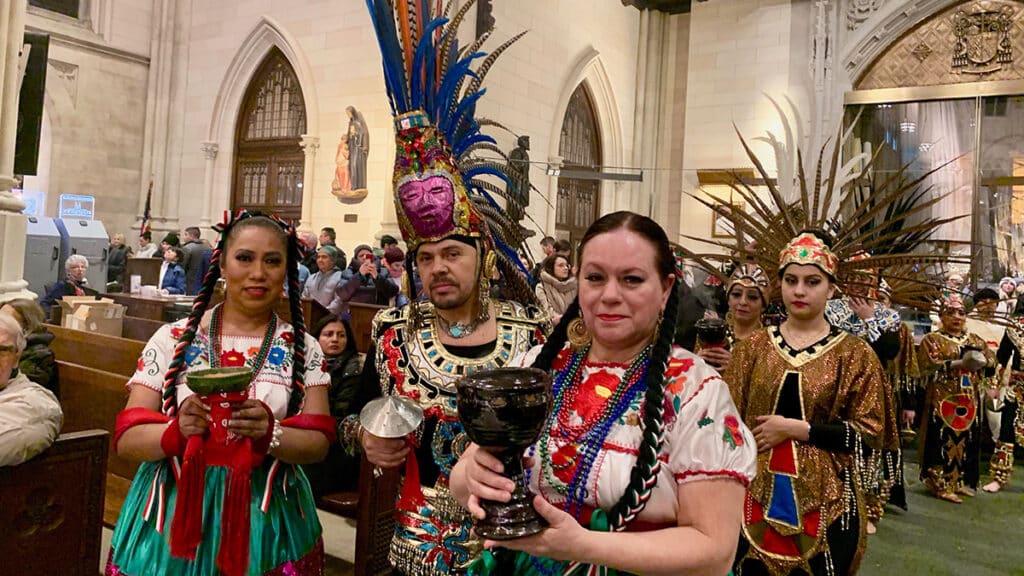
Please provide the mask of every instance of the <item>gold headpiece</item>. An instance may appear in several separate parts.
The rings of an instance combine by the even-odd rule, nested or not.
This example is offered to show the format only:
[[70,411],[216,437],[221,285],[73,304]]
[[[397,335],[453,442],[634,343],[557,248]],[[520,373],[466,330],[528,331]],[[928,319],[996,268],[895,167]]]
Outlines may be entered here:
[[839,259],[822,239],[811,233],[804,232],[800,234],[789,243],[781,252],[778,268],[780,275],[789,264],[815,265],[835,280],[837,275]]

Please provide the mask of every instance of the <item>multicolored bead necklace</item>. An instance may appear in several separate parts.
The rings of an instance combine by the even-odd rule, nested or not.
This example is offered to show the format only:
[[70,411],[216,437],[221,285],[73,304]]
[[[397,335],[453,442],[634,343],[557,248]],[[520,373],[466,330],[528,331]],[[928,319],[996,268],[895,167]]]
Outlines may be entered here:
[[[541,468],[548,483],[558,492],[566,496],[565,510],[580,518],[587,493],[586,480],[611,428],[632,405],[638,394],[642,394],[652,346],[648,344],[633,361],[624,374],[602,411],[597,412],[594,418],[587,418],[584,424],[570,427],[564,421],[563,410],[567,412],[575,403],[582,385],[583,372],[581,368],[590,347],[573,355],[568,368],[557,375],[553,387],[554,402],[552,411],[539,443]],[[575,465],[573,476],[568,485],[560,481],[553,472],[556,467],[549,452],[548,439],[555,435],[555,422],[559,423],[557,434],[577,447],[577,454],[559,469]],[[526,481],[529,485],[530,470],[526,470]]]
[[[208,351],[210,368],[219,368],[222,351],[221,346],[223,319],[223,305],[218,305],[213,310],[208,329],[208,341],[209,347]],[[254,378],[261,370],[269,354],[277,328],[278,318],[276,313],[272,313],[266,332],[262,339],[262,343],[257,355],[253,357],[249,363],[253,371]]]

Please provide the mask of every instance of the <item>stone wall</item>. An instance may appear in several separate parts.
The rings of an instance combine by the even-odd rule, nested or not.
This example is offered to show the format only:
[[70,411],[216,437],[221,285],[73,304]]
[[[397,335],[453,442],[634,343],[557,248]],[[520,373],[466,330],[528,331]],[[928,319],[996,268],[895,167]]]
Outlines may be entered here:
[[150,29],[152,3],[144,0],[97,0],[79,22],[30,7],[26,20],[27,29],[51,34],[45,96],[43,137],[40,146],[39,176],[26,178],[24,187],[47,192],[45,215],[56,216],[60,194],[82,194],[96,196],[96,218],[104,222],[109,232],[129,233],[135,222],[139,188],[141,184],[142,146],[145,121]]
[[[794,14],[807,7],[792,6],[788,0],[717,0],[712,2],[694,3],[690,18],[688,76],[686,86],[685,137],[683,143],[683,189],[693,191],[697,190],[697,170],[753,168],[736,135],[736,129],[749,141],[769,131],[779,134],[782,130],[779,116],[765,95],[781,100],[789,96],[800,108],[806,101],[806,87],[809,77],[805,59],[801,64],[792,60],[794,53],[802,49],[803,38],[792,33]],[[711,234],[711,216],[709,211],[691,198],[684,196],[680,204],[680,233],[707,239]],[[752,142],[752,147],[761,157],[769,171],[774,174],[774,160],[767,145]],[[707,248],[693,243],[692,248]]]
[[[306,98],[308,141],[318,144],[312,178],[307,174],[306,186],[312,188],[311,228],[333,225],[339,233],[338,244],[347,249],[372,237],[394,220],[391,192],[391,168],[393,160],[393,134],[390,111],[384,93],[379,50],[363,0],[341,0],[327,3],[308,0],[252,2],[228,0],[193,3],[187,34],[187,49],[181,155],[177,160],[182,194],[179,219],[183,227],[206,217],[203,196],[206,162],[201,147],[205,141],[217,144],[210,211],[215,215],[228,206],[234,135],[241,89],[224,84],[228,78],[245,84],[258,63],[240,63],[249,48],[266,49],[251,40],[255,31],[268,30],[267,35],[289,43],[297,73]],[[613,2],[582,0],[494,2],[497,30],[488,45],[491,49],[522,29],[531,31],[499,59],[486,80],[487,93],[480,105],[479,114],[502,122],[512,131],[531,136],[531,160],[546,162],[562,122],[557,104],[564,91],[566,100],[574,87],[567,86],[574,64],[587,50],[596,49],[613,90],[621,154],[627,153],[631,135],[635,63],[639,13]],[[351,104],[363,113],[369,128],[368,197],[356,204],[343,204],[331,194],[335,151],[347,121],[343,110]],[[546,201],[535,196],[529,210],[541,228],[547,225]],[[546,194],[547,182],[542,165],[532,166],[532,182]],[[498,133],[499,146],[508,151],[514,146],[513,136]],[[356,215],[356,223],[343,223],[345,215]],[[465,26],[469,32],[476,17],[471,14]],[[565,34],[565,22],[572,22],[572,34]]]

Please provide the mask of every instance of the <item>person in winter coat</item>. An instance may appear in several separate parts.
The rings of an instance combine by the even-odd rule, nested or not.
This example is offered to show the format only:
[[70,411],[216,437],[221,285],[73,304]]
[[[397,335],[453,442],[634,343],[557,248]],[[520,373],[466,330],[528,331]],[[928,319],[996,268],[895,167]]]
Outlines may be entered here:
[[577,297],[577,279],[571,273],[571,265],[566,255],[562,253],[555,253],[544,260],[536,290],[537,296],[542,308],[546,310],[553,324],[557,325],[570,303]]
[[160,288],[169,294],[176,295],[180,295],[185,294],[186,286],[186,273],[180,262],[184,252],[181,248],[173,247],[164,252],[164,262],[160,277],[161,277]]
[[89,287],[85,274],[90,264],[84,255],[74,254],[67,258],[64,265],[66,273],[65,279],[57,282],[40,301],[40,305],[47,314],[54,304],[65,296],[93,296],[98,295],[97,291]]
[[348,302],[355,302],[382,305],[388,305],[391,299],[398,295],[398,286],[388,280],[386,271],[377,263],[371,246],[363,244],[356,247],[355,256],[349,266],[342,273],[342,282],[338,289],[338,293],[344,305],[344,310],[340,315],[344,317],[348,316]]
[[18,370],[32,381],[49,390],[59,398],[59,386],[54,352],[49,347],[55,336],[44,327],[45,318],[43,310],[35,301],[27,299],[15,299],[4,304],[0,309],[0,314],[7,314],[16,320],[21,327],[26,339],[26,346],[19,359]]
[[128,257],[132,254],[131,248],[126,245],[125,235],[119,233],[112,236],[108,252],[107,261],[108,267],[107,282],[116,282],[124,284],[124,274]]
[[[324,353],[331,382],[329,393],[330,411],[341,429],[342,422],[348,415],[359,384],[362,368],[353,333],[348,321],[331,314],[322,318],[313,329],[312,335],[317,338]],[[358,485],[360,459],[358,454],[348,454],[340,444],[334,443],[330,448],[327,456],[323,462],[304,467],[315,497],[334,492],[357,489]]]
[[335,260],[337,256],[337,252],[333,246],[327,245],[321,247],[317,252],[316,265],[318,270],[308,277],[303,288],[302,298],[313,298],[333,314],[341,315],[343,311],[347,311],[347,307],[338,294],[338,288],[342,280],[342,272],[335,268]]

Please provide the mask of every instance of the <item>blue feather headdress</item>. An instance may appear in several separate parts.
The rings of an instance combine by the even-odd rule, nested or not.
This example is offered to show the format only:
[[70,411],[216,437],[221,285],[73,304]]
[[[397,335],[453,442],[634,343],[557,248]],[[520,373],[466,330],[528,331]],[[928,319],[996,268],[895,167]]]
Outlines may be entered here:
[[[504,163],[478,155],[485,151],[504,157],[493,138],[482,131],[482,125],[498,125],[476,117],[476,104],[486,92],[481,85],[496,58],[526,32],[514,36],[488,54],[479,50],[492,33],[486,32],[461,51],[456,34],[474,0],[470,0],[449,19],[452,0],[442,9],[440,0],[366,0],[380,46],[386,88],[395,122],[396,150],[393,184],[399,226],[411,253],[423,242],[434,242],[456,235],[480,239],[484,251],[495,254],[489,258],[501,271],[505,290],[517,300],[534,303],[535,297],[525,278],[528,272],[522,256],[528,253],[520,224],[510,221],[497,196],[510,203],[506,190],[513,187]],[[485,265],[482,274],[491,274]]]

